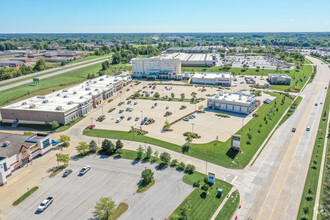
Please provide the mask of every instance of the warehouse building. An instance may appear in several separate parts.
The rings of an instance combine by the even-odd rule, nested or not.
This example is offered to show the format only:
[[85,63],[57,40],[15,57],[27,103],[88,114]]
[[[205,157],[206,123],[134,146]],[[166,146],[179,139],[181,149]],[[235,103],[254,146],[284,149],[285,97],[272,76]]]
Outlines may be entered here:
[[181,62],[181,66],[184,67],[206,67],[215,66],[216,64],[216,58],[213,56],[209,54],[193,53],[195,54],[179,53],[174,53],[170,54],[164,54],[163,56],[167,58],[175,59],[179,59]]
[[290,77],[286,74],[268,74],[268,80],[270,84],[275,84],[290,85],[291,81],[291,77]]
[[189,53],[203,53],[214,52],[216,51],[225,48],[222,46],[197,46],[195,47],[173,47],[166,50],[166,52],[171,53],[182,53],[180,52]]
[[233,77],[232,77],[231,73],[224,73],[206,72],[196,72],[192,78],[191,83],[198,84],[207,84],[214,85],[231,86],[232,81]]
[[53,149],[54,147],[50,134],[36,134],[28,137],[24,135],[4,133],[0,133],[0,185],[4,185],[7,181],[7,177],[11,175],[13,171],[14,171],[25,165],[30,162],[34,159],[45,154],[49,151]]
[[247,114],[251,113],[256,106],[256,100],[254,96],[243,93],[220,92],[215,95],[207,99],[207,105],[209,108],[221,110],[231,112],[238,113]]
[[2,122],[8,123],[37,124],[52,123],[54,120],[62,124],[66,124],[88,113],[94,106],[94,108],[101,104],[103,101],[111,97],[116,92],[132,81],[129,75],[108,76],[106,75],[85,82],[77,86],[59,91],[43,96],[36,96],[7,106],[0,109],[1,112]]
[[177,79],[178,75],[182,76],[181,75],[181,63],[180,59],[174,58],[170,58],[159,56],[158,57],[146,58],[133,58],[132,61],[132,75],[133,77],[142,78],[140,77],[154,79],[158,78],[163,79]]
[[0,67],[21,67],[24,63],[22,61],[12,60],[0,60]]

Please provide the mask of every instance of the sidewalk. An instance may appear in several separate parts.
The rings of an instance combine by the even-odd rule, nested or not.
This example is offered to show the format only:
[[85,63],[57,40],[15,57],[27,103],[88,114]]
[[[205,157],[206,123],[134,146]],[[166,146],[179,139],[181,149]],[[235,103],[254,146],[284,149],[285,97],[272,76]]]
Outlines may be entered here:
[[215,220],[215,219],[221,210],[222,208],[225,204],[232,194],[233,192],[237,190],[235,187],[232,187],[232,188],[228,194],[229,196],[224,199],[220,205],[211,218],[211,220]]

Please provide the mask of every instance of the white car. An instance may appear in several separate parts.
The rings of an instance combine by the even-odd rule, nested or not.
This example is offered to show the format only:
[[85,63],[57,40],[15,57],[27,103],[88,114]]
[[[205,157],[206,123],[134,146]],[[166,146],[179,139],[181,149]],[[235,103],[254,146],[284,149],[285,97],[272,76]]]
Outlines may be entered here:
[[306,131],[310,131],[310,127],[308,127],[307,126]]
[[83,175],[88,172],[91,168],[91,166],[89,165],[85,165],[87,166],[84,166],[80,172],[80,175]]
[[48,197],[47,199],[43,200],[41,204],[39,205],[37,210],[41,212],[42,212],[51,205],[54,199],[52,198],[54,197]]

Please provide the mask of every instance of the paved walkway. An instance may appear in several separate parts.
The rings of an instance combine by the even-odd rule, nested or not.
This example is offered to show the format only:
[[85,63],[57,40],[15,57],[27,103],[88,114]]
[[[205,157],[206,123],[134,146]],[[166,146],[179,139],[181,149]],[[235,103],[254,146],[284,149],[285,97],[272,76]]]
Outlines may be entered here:
[[235,187],[232,187],[232,188],[228,194],[227,193],[228,197],[225,198],[220,205],[211,218],[211,220],[215,220],[215,219],[221,210],[222,208],[230,197],[231,196],[233,192],[237,190]]

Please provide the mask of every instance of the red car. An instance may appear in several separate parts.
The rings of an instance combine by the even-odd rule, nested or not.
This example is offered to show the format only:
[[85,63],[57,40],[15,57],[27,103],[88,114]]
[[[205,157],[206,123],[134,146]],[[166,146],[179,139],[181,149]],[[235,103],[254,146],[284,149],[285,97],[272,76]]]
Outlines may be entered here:
[[90,128],[91,129],[95,128],[95,125],[91,125]]

